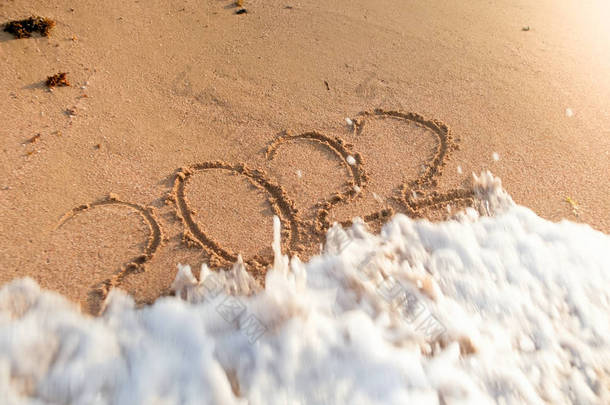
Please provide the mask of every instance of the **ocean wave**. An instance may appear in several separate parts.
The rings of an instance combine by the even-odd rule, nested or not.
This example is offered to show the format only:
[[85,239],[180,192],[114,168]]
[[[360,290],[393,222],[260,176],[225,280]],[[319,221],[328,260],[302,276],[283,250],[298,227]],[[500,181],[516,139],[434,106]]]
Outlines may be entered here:
[[137,309],[132,298],[117,289],[110,292],[100,317],[87,316],[64,297],[42,289],[31,279],[14,280],[0,288],[0,396],[6,404],[441,404],[503,403],[508,404],[581,404],[610,403],[610,237],[585,225],[564,221],[555,224],[512,202],[497,179],[486,173],[476,180],[478,211],[469,209],[451,221],[436,223],[396,215],[377,236],[368,232],[364,223],[356,221],[351,228],[331,227],[322,253],[305,263],[281,254],[279,220],[275,219],[274,262],[263,289],[249,276],[241,259],[227,272],[212,272],[204,265],[196,279],[188,266],[180,266],[173,286],[176,296],[159,298],[153,305]]

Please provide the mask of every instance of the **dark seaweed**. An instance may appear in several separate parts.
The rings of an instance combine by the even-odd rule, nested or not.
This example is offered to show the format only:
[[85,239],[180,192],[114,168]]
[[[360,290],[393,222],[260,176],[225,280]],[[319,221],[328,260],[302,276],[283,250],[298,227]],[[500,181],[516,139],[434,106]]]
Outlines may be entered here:
[[37,32],[42,36],[49,36],[51,30],[55,25],[55,21],[47,18],[33,16],[23,20],[17,20],[7,23],[4,28],[4,31],[12,34],[17,38],[27,38],[32,36],[32,33]]

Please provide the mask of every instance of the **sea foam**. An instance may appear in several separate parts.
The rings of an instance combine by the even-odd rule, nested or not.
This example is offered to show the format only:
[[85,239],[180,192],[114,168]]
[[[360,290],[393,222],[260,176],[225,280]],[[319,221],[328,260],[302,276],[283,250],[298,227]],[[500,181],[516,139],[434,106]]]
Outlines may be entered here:
[[460,404],[487,403],[522,404],[610,404],[610,237],[587,226],[566,221],[554,224],[515,204],[492,176],[487,173],[477,180],[478,211],[471,209],[447,222],[433,223],[397,215],[375,236],[358,220],[351,228],[331,227],[323,252],[306,263],[281,255],[279,221],[275,220],[275,261],[263,289],[250,278],[241,259],[227,272],[212,272],[204,265],[198,280],[187,266],[180,266],[173,287],[176,295],[138,309],[130,297],[118,290],[111,291],[101,317],[84,316],[74,304],[55,293],[43,290],[31,279],[18,279],[0,288],[0,396],[4,404]]

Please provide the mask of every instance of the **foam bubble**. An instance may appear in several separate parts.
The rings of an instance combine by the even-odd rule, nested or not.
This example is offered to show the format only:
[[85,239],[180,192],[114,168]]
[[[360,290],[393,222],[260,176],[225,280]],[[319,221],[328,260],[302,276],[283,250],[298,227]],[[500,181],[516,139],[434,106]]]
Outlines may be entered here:
[[274,219],[274,267],[267,274],[265,289],[258,288],[240,260],[227,272],[212,272],[204,265],[198,280],[187,266],[181,266],[172,287],[177,297],[165,297],[139,310],[130,297],[115,289],[109,294],[103,314],[98,319],[81,314],[76,306],[57,294],[42,290],[30,279],[15,280],[0,288],[0,391],[8,404],[56,403],[131,404],[135,403],[260,404],[308,403],[345,404],[532,403],[610,403],[610,272],[608,268],[610,237],[579,223],[545,221],[528,209],[514,204],[495,178],[485,175],[475,178],[477,195],[489,216],[481,217],[472,209],[450,221],[435,223],[396,215],[378,235],[370,234],[358,219],[351,228],[331,227],[323,252],[306,263],[281,254],[279,219]]

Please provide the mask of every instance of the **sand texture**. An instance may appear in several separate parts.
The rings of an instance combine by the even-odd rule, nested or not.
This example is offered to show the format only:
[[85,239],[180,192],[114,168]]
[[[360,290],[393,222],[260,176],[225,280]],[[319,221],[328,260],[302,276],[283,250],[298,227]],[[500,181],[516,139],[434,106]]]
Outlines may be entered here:
[[610,12],[607,2],[530,1],[490,2],[304,1],[244,0],[242,15],[232,1],[13,1],[0,3],[0,25],[38,15],[55,23],[24,38],[0,31],[0,283],[28,275],[46,288],[59,291],[95,313],[111,287],[122,287],[143,304],[169,292],[178,263],[227,267],[241,255],[253,277],[261,283],[274,254],[271,249],[273,216],[281,218],[283,251],[306,259],[317,252],[332,222],[348,224],[359,215],[375,230],[396,212],[439,221],[474,203],[471,174],[490,169],[517,202],[552,220],[583,222],[607,233],[610,229]]

